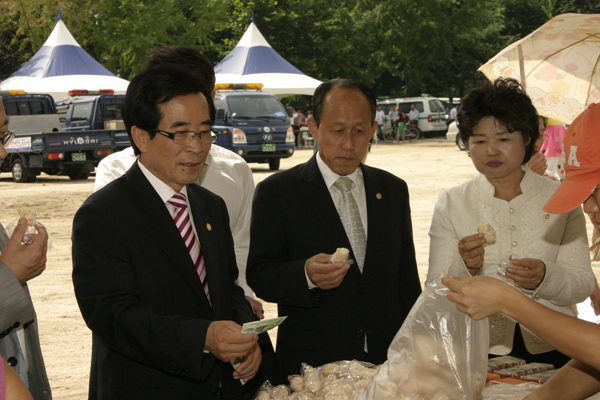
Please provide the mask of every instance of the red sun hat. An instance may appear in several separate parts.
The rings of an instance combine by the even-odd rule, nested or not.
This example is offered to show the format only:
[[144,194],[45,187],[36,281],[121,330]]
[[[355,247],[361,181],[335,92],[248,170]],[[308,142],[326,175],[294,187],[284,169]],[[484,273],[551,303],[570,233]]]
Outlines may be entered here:
[[565,162],[565,178],[544,207],[545,211],[552,213],[562,213],[570,211],[582,204],[590,195],[600,180],[600,104],[591,104],[586,110],[577,117],[569,127],[564,138]]

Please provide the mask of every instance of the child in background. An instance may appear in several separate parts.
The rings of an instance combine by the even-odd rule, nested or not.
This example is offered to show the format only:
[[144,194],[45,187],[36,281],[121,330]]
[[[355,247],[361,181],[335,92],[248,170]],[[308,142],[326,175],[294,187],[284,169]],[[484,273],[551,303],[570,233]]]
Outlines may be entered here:
[[564,154],[563,141],[566,130],[565,125],[560,121],[554,119],[548,118],[547,121],[546,133],[547,137],[542,147],[541,152],[546,158],[549,170],[557,176],[562,181],[565,175],[564,168]]

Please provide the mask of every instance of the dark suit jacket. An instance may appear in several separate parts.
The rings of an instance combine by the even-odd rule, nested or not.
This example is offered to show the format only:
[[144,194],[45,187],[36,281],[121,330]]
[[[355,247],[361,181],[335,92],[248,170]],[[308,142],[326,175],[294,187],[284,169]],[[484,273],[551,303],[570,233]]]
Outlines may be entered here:
[[[306,260],[319,253],[334,253],[337,247],[351,247],[334,204],[313,156],[308,162],[269,177],[257,186],[254,199],[247,281],[259,297],[267,301],[278,303],[279,316],[289,316],[278,330],[276,354],[286,374],[299,374],[302,361],[316,367],[328,362],[354,359],[370,361],[377,364],[385,361],[388,347],[421,291],[416,264],[407,187],[404,181],[384,171],[362,165],[368,212],[368,235],[366,255],[362,275],[356,265],[352,265],[341,285],[333,290],[308,289],[304,270]],[[365,332],[368,340],[368,357],[363,356]]]
[[92,360],[89,399],[215,399],[221,389],[225,398],[240,399],[242,385],[232,378],[232,366],[203,351],[208,326],[214,320],[232,320],[241,323],[255,319],[242,289],[233,283],[238,275],[226,208],[221,198],[196,185],[188,185],[188,197],[206,265],[208,282],[212,303],[210,307],[191,259],[169,212],[136,163],[125,175],[88,198],[76,214],[73,225],[73,284],[82,315],[93,334]]

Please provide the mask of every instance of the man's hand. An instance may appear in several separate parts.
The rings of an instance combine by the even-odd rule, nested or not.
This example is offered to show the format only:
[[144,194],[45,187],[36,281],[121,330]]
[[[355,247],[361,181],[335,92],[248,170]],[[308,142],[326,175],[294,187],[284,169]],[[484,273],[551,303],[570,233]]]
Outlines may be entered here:
[[21,217],[14,231],[12,236],[6,245],[0,256],[0,261],[7,265],[22,285],[28,281],[40,275],[45,270],[47,258],[46,257],[48,241],[48,235],[46,229],[40,224],[35,225],[38,234],[32,235],[32,242],[28,245],[21,245],[27,229],[27,221]]
[[260,319],[264,319],[264,310],[261,302],[258,301],[252,297],[246,295],[246,299],[250,304],[252,308],[254,314]]
[[234,372],[232,376],[236,379],[242,379],[246,382],[253,378],[256,374],[260,366],[262,358],[260,347],[257,342],[246,357],[244,357],[242,362]]
[[538,152],[535,152],[531,157],[529,162],[527,164],[530,170],[537,174],[542,175],[546,172],[547,168],[547,162],[545,156]]
[[343,280],[351,264],[344,264],[339,262],[335,263],[328,263],[332,255],[321,253],[308,259],[306,263],[306,272],[310,280],[322,290],[328,290],[333,289],[339,286]]
[[462,312],[466,313],[474,319],[479,320],[504,311],[503,306],[507,299],[511,299],[511,292],[519,293],[516,289],[506,283],[494,278],[486,276],[481,276],[462,278],[457,278],[450,276],[442,277],[442,283],[450,289],[447,298],[451,301],[457,304],[457,309]]
[[258,335],[254,334],[241,334],[242,327],[233,321],[213,321],[209,326],[206,336],[205,345],[205,349],[222,361],[229,362],[237,358],[243,358],[250,354],[258,344]]
[[477,272],[477,270],[483,266],[484,256],[484,248],[483,246],[486,242],[482,232],[462,238],[458,243],[458,247],[459,253],[472,275]]
[[528,258],[520,259],[516,259],[512,258],[511,263],[518,268],[508,267],[506,269],[506,276],[509,278],[514,280],[516,284],[526,289],[532,290],[538,287],[544,278],[546,269],[545,265],[541,260]]

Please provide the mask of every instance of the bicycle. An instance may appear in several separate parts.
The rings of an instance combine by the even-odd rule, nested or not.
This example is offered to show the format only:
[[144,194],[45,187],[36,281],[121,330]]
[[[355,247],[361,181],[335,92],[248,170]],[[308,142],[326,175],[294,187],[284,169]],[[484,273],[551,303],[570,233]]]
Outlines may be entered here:
[[421,137],[422,133],[418,127],[414,124],[409,122],[406,126],[405,128],[404,135],[405,140],[411,142],[415,141]]
[[[404,133],[404,140],[411,142],[415,141],[420,138],[422,133],[418,127],[413,124],[409,123],[405,126]],[[386,142],[392,143],[398,140],[396,127],[395,125],[390,128],[384,129],[383,137]]]

